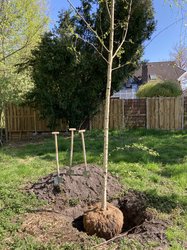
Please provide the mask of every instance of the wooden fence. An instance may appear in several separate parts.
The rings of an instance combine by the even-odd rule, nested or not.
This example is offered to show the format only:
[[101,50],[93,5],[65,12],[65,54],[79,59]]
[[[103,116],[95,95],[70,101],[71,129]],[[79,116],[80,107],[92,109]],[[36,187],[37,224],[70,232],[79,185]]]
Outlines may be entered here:
[[135,128],[139,127],[142,128],[146,127],[146,103],[145,99],[131,99],[127,100],[124,100],[124,104],[123,102],[124,108],[124,128]]
[[[6,130],[7,134],[9,140],[13,140],[26,138],[30,137],[33,133],[40,132],[49,132],[51,131],[49,127],[48,128],[48,124],[47,120],[41,119],[40,113],[32,108],[28,106],[18,106],[11,104],[6,107],[5,114],[6,126]],[[66,129],[67,124],[65,121],[61,120],[58,123],[58,130],[62,131]]]
[[187,129],[187,97],[186,95],[183,99],[184,103],[184,107],[183,118],[183,128],[186,129]]
[[[111,99],[110,104],[110,116],[109,125],[110,129],[120,129],[124,127],[124,101],[119,99]],[[102,104],[99,109],[97,114],[91,119],[90,124],[91,129],[103,129],[104,123],[104,104]]]
[[[150,129],[176,130],[187,128],[187,98],[182,97],[172,98],[163,98],[160,97],[156,98],[136,99],[128,100],[111,99],[110,108],[111,106],[110,117],[110,129],[133,128],[138,127],[142,127]],[[102,105],[98,113],[91,121],[91,125],[92,129],[99,129],[103,128],[104,114],[104,105]]]
[[183,120],[184,118],[184,100],[181,96],[176,98],[147,98],[146,100],[146,104],[147,112],[146,110],[147,118],[147,128],[150,129],[156,129],[175,130],[179,130],[184,128]]
[[[157,129],[174,130],[187,129],[187,97],[179,97],[175,98],[158,98],[136,99],[129,100],[111,99],[110,108],[110,118],[109,125],[110,129],[136,128],[139,127],[151,129]],[[8,105],[5,113],[6,127],[7,136],[11,140],[27,138],[31,137],[32,134],[36,132],[50,132],[50,129],[46,120],[41,119],[39,112],[30,107],[26,106],[22,106]],[[103,129],[104,117],[104,105],[101,105],[99,110],[97,114],[90,120],[90,129]],[[59,120],[58,130],[63,131],[67,129],[67,121]]]

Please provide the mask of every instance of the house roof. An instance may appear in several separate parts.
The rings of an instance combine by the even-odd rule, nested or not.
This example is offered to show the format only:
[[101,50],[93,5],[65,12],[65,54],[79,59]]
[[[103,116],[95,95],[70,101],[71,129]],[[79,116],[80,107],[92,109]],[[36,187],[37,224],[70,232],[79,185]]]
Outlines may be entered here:
[[[162,62],[149,62],[145,64],[142,64],[138,70],[136,72],[135,70],[134,76],[138,77],[139,76],[143,76],[143,71],[145,66],[147,67],[146,71],[147,77],[147,82],[151,77],[156,75],[158,79],[167,80],[178,81],[179,77],[186,72],[186,71],[178,67],[174,61],[164,61]],[[145,75],[145,72],[144,73]]]

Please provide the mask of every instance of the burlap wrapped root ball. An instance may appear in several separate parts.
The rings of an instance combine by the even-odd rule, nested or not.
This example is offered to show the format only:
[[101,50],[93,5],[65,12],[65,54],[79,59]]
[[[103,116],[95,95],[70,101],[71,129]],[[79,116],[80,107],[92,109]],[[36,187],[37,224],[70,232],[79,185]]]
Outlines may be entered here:
[[101,203],[96,203],[84,214],[83,219],[84,228],[88,235],[94,235],[94,234],[100,237],[107,239],[109,239],[121,233],[124,219],[123,218],[123,213],[118,208],[113,205],[109,203],[107,203],[107,208],[104,212],[101,208]]

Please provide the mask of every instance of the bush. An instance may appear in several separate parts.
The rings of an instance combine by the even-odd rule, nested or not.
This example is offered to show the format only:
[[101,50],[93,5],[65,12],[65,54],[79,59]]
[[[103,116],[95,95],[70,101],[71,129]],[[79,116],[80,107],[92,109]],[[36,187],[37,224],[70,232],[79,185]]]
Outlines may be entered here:
[[152,81],[140,86],[140,87],[137,93],[137,96],[140,97],[176,97],[181,95],[182,93],[182,91],[180,86],[178,83],[170,81]]

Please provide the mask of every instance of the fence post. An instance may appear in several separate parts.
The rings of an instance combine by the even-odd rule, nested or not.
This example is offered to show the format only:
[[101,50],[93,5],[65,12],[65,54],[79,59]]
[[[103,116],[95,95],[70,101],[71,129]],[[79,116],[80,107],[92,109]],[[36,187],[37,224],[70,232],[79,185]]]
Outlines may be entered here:
[[184,130],[184,95],[182,95],[181,98],[181,119],[182,125],[181,123],[182,127],[182,130]]
[[93,130],[92,129],[92,118],[93,117],[89,116],[89,131]]
[[7,116],[8,108],[6,104],[4,111],[4,114],[5,118],[4,116],[5,120],[5,140],[7,143],[8,139],[8,114]]
[[148,113],[150,112],[148,112],[149,108],[149,105],[148,98],[146,98],[146,127],[148,130],[150,126],[149,125]]
[[122,120],[123,118],[122,123],[122,129],[125,129],[125,107],[124,109],[125,102],[126,101],[122,100]]
[[34,123],[35,135],[37,133],[37,129],[36,120],[36,110],[34,110]]

